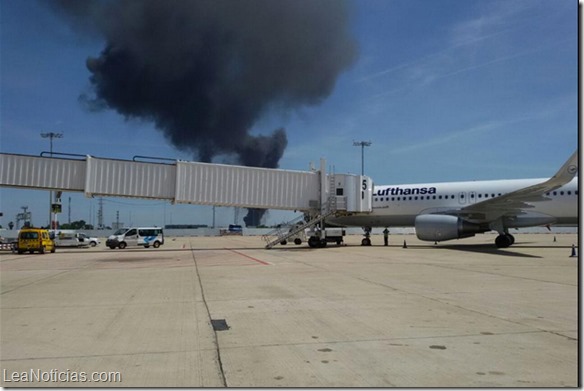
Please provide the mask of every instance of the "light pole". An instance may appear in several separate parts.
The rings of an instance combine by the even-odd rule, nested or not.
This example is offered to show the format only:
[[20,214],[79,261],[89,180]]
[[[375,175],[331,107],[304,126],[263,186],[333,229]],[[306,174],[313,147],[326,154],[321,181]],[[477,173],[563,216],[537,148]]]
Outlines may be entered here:
[[[42,138],[49,138],[50,142],[50,155],[52,158],[53,154],[53,139],[56,138],[63,138],[63,133],[47,132],[46,133],[42,133],[40,134]],[[53,229],[53,193],[51,190],[49,193],[49,229]],[[58,228],[55,225],[54,229]]]
[[356,146],[360,146],[361,148],[361,163],[362,168],[361,173],[362,177],[364,174],[364,147],[369,146],[371,146],[371,141],[353,141],[353,145]]

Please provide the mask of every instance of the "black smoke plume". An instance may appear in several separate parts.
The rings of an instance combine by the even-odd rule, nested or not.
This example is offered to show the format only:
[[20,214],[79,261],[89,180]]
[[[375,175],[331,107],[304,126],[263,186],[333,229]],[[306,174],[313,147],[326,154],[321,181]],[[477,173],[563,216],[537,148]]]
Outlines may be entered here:
[[[332,92],[339,74],[356,60],[357,46],[349,31],[349,13],[347,2],[340,0],[124,0],[108,1],[86,0],[62,0],[51,3],[78,31],[94,35],[105,40],[105,46],[99,55],[86,60],[93,96],[82,95],[82,100],[92,109],[112,109],[126,117],[152,121],[177,149],[188,151],[201,161],[210,162],[217,155],[232,155],[243,165],[276,168],[287,144],[286,132],[280,128],[269,135],[251,136],[250,131],[261,117],[271,111],[285,112],[321,102]],[[260,223],[254,218],[250,225]]]

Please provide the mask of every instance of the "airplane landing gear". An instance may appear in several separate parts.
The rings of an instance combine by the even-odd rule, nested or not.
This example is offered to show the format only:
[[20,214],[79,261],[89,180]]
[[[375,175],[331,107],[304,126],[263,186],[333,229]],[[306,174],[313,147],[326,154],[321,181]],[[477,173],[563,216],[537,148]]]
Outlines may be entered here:
[[506,233],[505,234],[501,234],[496,238],[495,243],[498,248],[506,248],[514,244],[515,240],[514,236],[510,234]]
[[362,240],[361,245],[364,246],[371,246],[371,241],[370,236],[372,228],[370,227],[363,227],[364,232],[364,236],[365,236]]

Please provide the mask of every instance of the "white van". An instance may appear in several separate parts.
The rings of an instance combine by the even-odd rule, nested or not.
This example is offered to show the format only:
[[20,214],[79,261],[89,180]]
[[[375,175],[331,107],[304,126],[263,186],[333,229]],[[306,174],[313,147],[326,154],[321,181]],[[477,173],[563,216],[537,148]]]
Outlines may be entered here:
[[113,250],[117,247],[123,249],[129,246],[133,247],[140,246],[147,248],[151,246],[157,248],[164,243],[164,238],[163,229],[159,227],[133,227],[129,228],[122,228],[118,230],[106,240],[106,246]]

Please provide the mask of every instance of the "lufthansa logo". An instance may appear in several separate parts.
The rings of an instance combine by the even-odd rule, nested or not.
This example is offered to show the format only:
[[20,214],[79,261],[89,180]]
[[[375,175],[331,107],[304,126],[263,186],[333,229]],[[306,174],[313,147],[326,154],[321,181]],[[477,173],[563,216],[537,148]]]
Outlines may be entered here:
[[577,172],[578,168],[576,165],[570,165],[567,170],[569,174],[575,174]]

